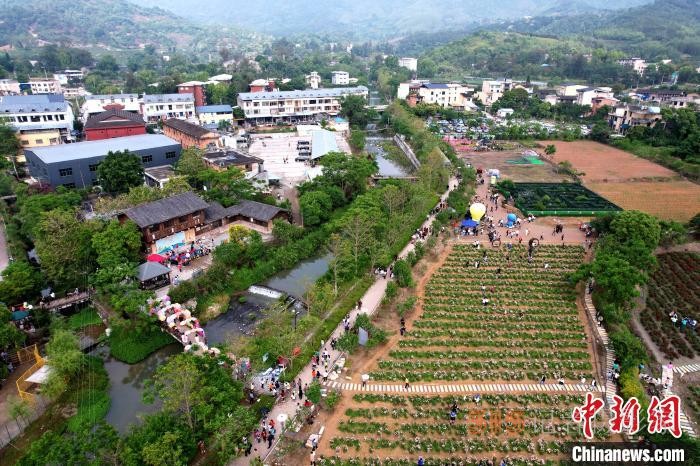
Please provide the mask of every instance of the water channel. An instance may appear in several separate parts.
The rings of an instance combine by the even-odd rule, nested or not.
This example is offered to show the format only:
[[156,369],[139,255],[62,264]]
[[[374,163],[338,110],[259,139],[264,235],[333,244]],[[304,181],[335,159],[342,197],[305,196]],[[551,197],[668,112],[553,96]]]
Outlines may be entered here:
[[408,174],[407,170],[397,163],[389,159],[385,150],[382,146],[383,143],[393,143],[390,138],[372,137],[368,137],[366,140],[365,150],[374,156],[379,168],[378,175],[385,177],[394,177],[399,178],[407,176]]
[[[138,423],[142,415],[159,410],[159,403],[148,405],[143,403],[142,398],[144,387],[144,382],[152,376],[158,366],[162,365],[169,357],[182,351],[182,345],[175,343],[158,350],[139,363],[129,365],[110,357],[108,348],[103,346],[98,348],[91,353],[102,357],[105,361],[105,367],[110,379],[110,390],[111,406],[106,418],[107,422],[121,433],[126,432],[131,424]],[[237,296],[232,299],[228,311],[207,323],[204,327],[210,346],[253,331],[256,321],[262,317],[262,311],[276,300],[262,296],[246,292],[241,295],[244,299]],[[278,274],[265,281],[263,285],[301,299],[309,287],[328,270],[330,254],[316,258],[301,261],[292,269]]]

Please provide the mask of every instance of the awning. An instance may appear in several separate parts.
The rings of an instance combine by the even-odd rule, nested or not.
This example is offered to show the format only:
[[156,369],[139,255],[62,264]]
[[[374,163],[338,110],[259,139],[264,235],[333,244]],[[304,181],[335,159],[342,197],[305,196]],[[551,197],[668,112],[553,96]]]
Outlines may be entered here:
[[461,222],[461,226],[464,227],[469,228],[477,226],[479,223],[471,219],[466,219],[468,220],[464,220]]

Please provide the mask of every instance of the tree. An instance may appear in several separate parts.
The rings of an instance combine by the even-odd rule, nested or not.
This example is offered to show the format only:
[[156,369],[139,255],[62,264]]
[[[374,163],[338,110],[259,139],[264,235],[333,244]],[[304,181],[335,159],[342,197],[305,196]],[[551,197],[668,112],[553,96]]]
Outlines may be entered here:
[[40,273],[30,264],[23,260],[18,260],[10,263],[2,273],[2,281],[0,281],[0,301],[7,303],[14,303],[26,301],[33,297],[39,290],[42,282]]
[[207,168],[202,156],[203,156],[202,150],[196,147],[190,147],[182,150],[180,157],[175,167],[175,171],[179,175],[185,176],[191,185],[195,186],[199,175],[202,172]]
[[366,126],[369,121],[370,117],[369,111],[366,107],[367,103],[366,99],[362,96],[358,95],[347,95],[341,101],[341,115],[347,118],[351,126],[362,128]]
[[57,329],[52,335],[46,346],[47,359],[51,370],[43,391],[48,396],[54,398],[67,389],[71,381],[79,372],[85,361],[85,356],[80,349],[78,338],[71,332],[67,330]]
[[355,211],[348,219],[342,231],[342,235],[348,243],[349,250],[353,259],[354,267],[354,275],[357,276],[359,270],[359,266],[362,254],[366,251],[372,235],[372,229],[374,224],[373,220],[369,217],[369,213],[365,211]]
[[99,288],[105,290],[108,285],[119,285],[126,279],[134,277],[136,267],[140,259],[139,254],[141,247],[142,235],[136,224],[131,221],[122,223],[116,220],[110,220],[103,229],[92,236],[91,242],[93,250],[97,253],[97,263],[99,267],[93,278]]
[[329,195],[322,191],[313,191],[302,194],[300,197],[299,202],[304,225],[310,227],[316,226],[327,220],[330,216],[332,210],[333,204]]
[[182,413],[189,428],[193,431],[195,426],[194,411],[197,405],[205,401],[202,380],[202,375],[196,363],[192,354],[184,353],[173,357],[164,365],[158,368],[144,395],[145,401],[152,401],[156,395],[163,401],[163,407],[166,411]]
[[366,137],[364,132],[360,130],[356,130],[352,129],[350,134],[349,143],[352,148],[357,152],[362,151],[365,147],[366,141]]
[[[14,160],[21,148],[20,142],[16,135],[16,133],[13,128],[6,124],[4,121],[0,121],[0,157],[7,158]],[[0,164],[0,168],[4,165]]]
[[610,138],[611,131],[609,127],[606,123],[602,122],[598,122],[593,125],[591,130],[590,137],[592,140],[604,143],[608,142]]
[[36,234],[35,245],[41,261],[42,268],[49,280],[57,287],[62,289],[81,288],[85,286],[89,274],[93,271],[95,266],[91,240],[96,224],[92,222],[82,222],[78,220],[74,211],[60,210],[52,210],[41,215]]
[[112,193],[124,193],[129,191],[129,188],[138,186],[143,184],[144,172],[141,157],[126,150],[113,152],[109,151],[106,157],[98,166],[97,173],[99,181],[105,191]]
[[225,207],[233,205],[239,202],[243,199],[249,199],[253,197],[255,190],[250,180],[246,179],[244,173],[239,168],[230,168],[223,171],[219,171],[212,169],[207,169],[199,173],[197,177],[199,184],[203,186],[205,198],[210,201],[217,201]]
[[550,144],[545,147],[545,153],[548,155],[554,155],[556,152],[556,146],[552,144]]
[[117,74],[119,70],[119,66],[114,56],[110,55],[105,55],[96,63],[96,70],[107,77],[111,77]]
[[11,321],[11,313],[5,304],[0,303],[0,348],[16,348],[26,339],[26,335],[17,328]]

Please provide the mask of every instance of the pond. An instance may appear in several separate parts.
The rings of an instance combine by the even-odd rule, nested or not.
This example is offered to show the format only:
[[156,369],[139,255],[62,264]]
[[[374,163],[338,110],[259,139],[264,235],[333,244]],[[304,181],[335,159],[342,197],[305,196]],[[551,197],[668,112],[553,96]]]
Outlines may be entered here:
[[407,176],[408,173],[402,166],[386,157],[386,150],[380,145],[383,143],[388,142],[393,144],[390,139],[380,138],[367,138],[365,147],[366,151],[374,156],[379,168],[378,175],[385,177],[395,177],[399,178]]
[[294,268],[284,272],[279,273],[266,281],[262,284],[268,287],[298,298],[302,298],[306,291],[322,276],[327,272],[331,256],[330,253],[316,258],[305,260],[298,263]]
[[[119,361],[109,356],[109,348],[105,346],[99,347],[90,353],[102,357],[110,380],[109,394],[112,401],[106,420],[121,433],[126,432],[131,424],[137,423],[142,415],[156,411],[161,407],[159,402],[149,405],[143,403],[144,382],[153,375],[158,366],[163,365],[169,357],[182,351],[182,346],[175,343],[155,352],[142,361],[131,365]],[[262,311],[276,300],[247,292],[242,295],[245,299],[233,298],[227,312],[208,322],[204,327],[209,344],[213,345],[250,332],[263,315]],[[278,274],[267,280],[263,285],[296,297],[302,297],[310,286],[327,271],[331,255],[319,257],[299,262],[293,269]]]
[[130,425],[139,422],[142,415],[159,410],[161,404],[157,401],[152,404],[145,404],[142,400],[145,381],[152,377],[156,369],[166,361],[169,357],[182,351],[182,345],[175,343],[158,350],[139,363],[129,365],[113,358],[109,354],[109,348],[105,346],[100,347],[91,353],[103,357],[105,368],[109,376],[110,382],[109,395],[111,399],[110,409],[106,417],[106,421],[121,433],[127,432]]

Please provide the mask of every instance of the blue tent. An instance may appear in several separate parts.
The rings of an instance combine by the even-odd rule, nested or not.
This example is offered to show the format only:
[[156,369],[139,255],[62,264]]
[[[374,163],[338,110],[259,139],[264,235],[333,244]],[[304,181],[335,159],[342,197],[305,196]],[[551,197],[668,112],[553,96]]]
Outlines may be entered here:
[[469,228],[477,226],[479,223],[476,221],[469,219],[468,220],[464,220],[461,222],[461,226],[464,227]]
[[13,311],[11,317],[12,320],[15,321],[21,320],[29,316],[29,312],[24,310],[20,310],[22,311]]

